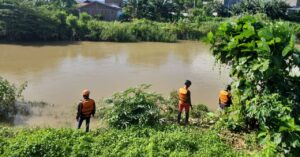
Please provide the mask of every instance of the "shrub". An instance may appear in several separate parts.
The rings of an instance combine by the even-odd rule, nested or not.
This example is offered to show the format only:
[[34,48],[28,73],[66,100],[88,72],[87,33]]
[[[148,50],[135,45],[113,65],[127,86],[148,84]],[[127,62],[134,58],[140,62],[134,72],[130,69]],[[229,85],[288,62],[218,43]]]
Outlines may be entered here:
[[133,35],[131,31],[130,26],[129,24],[122,24],[118,22],[115,22],[111,23],[106,23],[106,24],[100,35],[101,40],[108,41],[122,41],[120,42],[129,41],[136,41],[136,39],[134,35]]
[[160,106],[162,115],[162,120],[170,121],[175,122],[177,120],[178,108],[178,102],[179,98],[178,93],[175,89],[174,91],[170,92],[169,98],[166,99],[166,103],[162,106]]
[[209,112],[208,108],[206,108],[208,107],[202,104],[197,104],[199,105],[194,105],[191,112],[191,116],[194,118],[200,118],[206,115],[207,112]]
[[287,9],[290,7],[285,1],[281,0],[274,0],[270,1],[260,0],[244,0],[236,4],[232,7],[230,9],[231,14],[234,15],[238,15],[247,13],[252,14],[263,13],[267,15],[272,19],[284,19],[288,18],[286,16]]
[[17,98],[19,98],[20,97],[23,90],[25,89],[26,85],[27,84],[22,85],[19,89],[14,85],[10,83],[6,80],[1,77],[0,78],[0,116],[1,120],[5,120],[4,121],[13,116],[17,113],[17,109],[16,104]]
[[153,125],[158,124],[159,120],[159,112],[160,112],[158,107],[159,103],[163,102],[163,98],[159,94],[146,92],[145,90],[151,86],[149,85],[141,85],[135,88],[130,88],[123,92],[117,93],[110,98],[113,105],[111,113],[109,114],[108,123],[110,126],[118,128],[125,128],[134,125],[149,126]]
[[299,112],[300,92],[299,88],[300,82],[300,76],[291,73],[295,69],[299,69],[300,65],[300,53],[295,48],[295,37],[293,28],[289,23],[277,22],[261,21],[254,17],[249,16],[245,16],[233,22],[227,22],[222,24],[214,35],[211,33],[208,35],[212,44],[213,54],[219,62],[232,65],[231,74],[230,74],[233,79],[233,96],[235,99],[233,106],[237,106],[231,109],[225,114],[226,120],[225,125],[241,129],[257,129],[259,132],[258,137],[264,144],[276,147],[276,151],[280,153],[292,153],[300,147],[300,131]]
[[86,34],[85,37],[87,39],[93,41],[97,41],[101,40],[101,35],[102,31],[104,28],[105,24],[103,22],[95,21],[97,20],[92,20],[87,23],[87,27],[89,31],[90,32]]

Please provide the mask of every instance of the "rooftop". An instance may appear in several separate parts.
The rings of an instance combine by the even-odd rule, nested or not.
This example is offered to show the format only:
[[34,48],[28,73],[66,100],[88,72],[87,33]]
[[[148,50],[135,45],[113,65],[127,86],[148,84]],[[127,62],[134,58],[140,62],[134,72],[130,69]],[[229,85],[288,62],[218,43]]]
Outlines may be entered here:
[[89,1],[85,0],[83,1],[79,1],[77,0],[78,6],[78,8],[80,8],[91,5],[96,3],[97,4],[103,5],[109,7],[116,9],[122,9],[120,7],[114,4],[108,4],[103,2],[97,1]]

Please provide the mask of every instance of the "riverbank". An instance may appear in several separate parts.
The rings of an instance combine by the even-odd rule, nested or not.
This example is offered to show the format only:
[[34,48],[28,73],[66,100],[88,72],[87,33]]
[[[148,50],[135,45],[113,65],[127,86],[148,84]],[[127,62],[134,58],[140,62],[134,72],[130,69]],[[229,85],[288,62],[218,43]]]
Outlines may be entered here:
[[47,2],[43,3],[27,1],[22,2],[14,1],[5,1],[0,3],[0,7],[6,9],[0,9],[0,41],[105,41],[126,42],[149,41],[170,42],[174,42],[178,40],[198,40],[206,36],[207,33],[216,29],[222,19],[220,18],[210,18],[209,21],[202,19],[196,21],[188,18],[184,18],[174,21],[162,21],[158,22],[145,19],[130,19],[130,21],[119,21],[107,22],[91,16],[86,13],[78,13],[76,9],[71,7],[69,9],[60,7]]
[[[195,23],[188,21],[180,21],[173,23],[165,23],[152,21],[144,19],[137,19],[130,22],[108,22],[95,20],[91,19],[87,20],[83,17],[79,17],[79,19],[75,19],[81,25],[75,26],[71,26],[66,28],[65,32],[55,32],[59,29],[58,26],[53,26],[56,30],[44,32],[43,34],[37,33],[38,29],[34,30],[27,31],[23,29],[21,30],[11,30],[11,32],[4,30],[1,31],[6,33],[0,35],[0,40],[4,43],[11,42],[34,41],[32,42],[41,41],[39,42],[48,41],[101,41],[124,42],[154,41],[157,42],[175,42],[179,40],[196,40],[205,39],[208,32],[215,30],[220,23],[219,21],[208,21],[199,23]],[[17,32],[19,31],[26,32],[21,35],[15,35],[17,34],[21,34]],[[84,14],[79,15],[82,16],[89,16]]]
[[133,127],[125,130],[109,129],[95,129],[91,133],[86,133],[72,129],[46,129],[36,128],[32,129],[24,128],[16,128],[0,127],[0,156],[70,156],[201,156],[205,157],[218,156],[249,156],[245,150],[238,150],[233,148],[230,144],[226,143],[219,137],[217,132],[213,130],[209,130],[191,126],[186,126],[169,125],[151,128],[145,127]]

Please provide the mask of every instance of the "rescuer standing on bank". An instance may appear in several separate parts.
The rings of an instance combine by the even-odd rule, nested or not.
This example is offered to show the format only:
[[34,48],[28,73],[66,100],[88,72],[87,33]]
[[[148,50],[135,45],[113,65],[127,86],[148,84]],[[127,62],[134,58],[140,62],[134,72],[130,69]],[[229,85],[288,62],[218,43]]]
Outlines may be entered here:
[[189,117],[189,108],[192,107],[191,100],[191,92],[188,90],[191,85],[191,81],[187,80],[186,79],[185,85],[182,89],[181,87],[178,92],[179,96],[179,106],[178,119],[178,123],[180,123],[181,117],[181,115],[184,108],[185,110],[186,117],[185,121],[185,124],[188,124],[189,120],[188,121]]
[[86,132],[90,131],[89,130],[90,118],[92,116],[94,117],[96,109],[95,105],[95,101],[94,100],[89,98],[90,92],[90,91],[86,89],[87,90],[83,90],[82,95],[84,99],[78,104],[78,109],[76,119],[78,122],[78,128],[79,130],[84,120],[86,121]]
[[219,105],[221,109],[223,109],[227,107],[230,107],[232,103],[231,88],[230,84],[229,86],[228,84],[225,90],[221,90],[219,93]]

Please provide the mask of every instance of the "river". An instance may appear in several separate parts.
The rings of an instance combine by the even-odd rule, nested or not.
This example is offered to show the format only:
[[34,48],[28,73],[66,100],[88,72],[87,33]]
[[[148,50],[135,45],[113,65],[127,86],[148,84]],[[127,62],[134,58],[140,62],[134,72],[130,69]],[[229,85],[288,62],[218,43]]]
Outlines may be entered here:
[[183,41],[176,43],[143,42],[137,43],[86,42],[60,42],[42,43],[0,44],[0,76],[18,85],[28,81],[28,86],[23,94],[26,101],[43,101],[54,104],[39,110],[40,114],[36,114],[31,116],[25,120],[16,120],[16,125],[57,127],[66,126],[73,127],[75,124],[76,105],[81,98],[81,91],[86,88],[91,90],[91,97],[98,101],[103,98],[111,96],[115,92],[121,91],[134,86],[145,83],[153,85],[150,90],[160,93],[167,97],[171,91],[182,87],[185,80],[188,79],[192,81],[191,92],[193,104],[204,104],[208,106],[210,110],[216,110],[218,101],[218,91],[223,88],[230,81],[228,68],[215,64],[214,59],[210,52],[209,45],[200,42],[192,41]]

